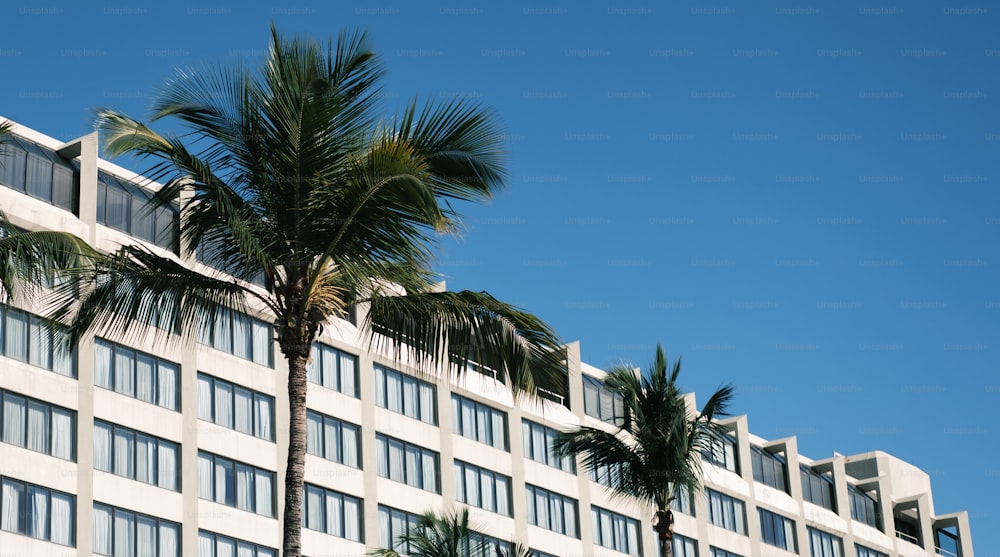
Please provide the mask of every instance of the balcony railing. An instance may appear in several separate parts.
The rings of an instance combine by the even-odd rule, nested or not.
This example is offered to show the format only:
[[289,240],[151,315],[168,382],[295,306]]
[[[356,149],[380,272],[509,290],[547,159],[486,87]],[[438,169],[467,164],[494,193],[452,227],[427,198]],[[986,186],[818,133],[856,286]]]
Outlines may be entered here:
[[902,539],[909,542],[919,546],[920,544],[918,538],[909,534],[897,530],[895,533],[897,538]]

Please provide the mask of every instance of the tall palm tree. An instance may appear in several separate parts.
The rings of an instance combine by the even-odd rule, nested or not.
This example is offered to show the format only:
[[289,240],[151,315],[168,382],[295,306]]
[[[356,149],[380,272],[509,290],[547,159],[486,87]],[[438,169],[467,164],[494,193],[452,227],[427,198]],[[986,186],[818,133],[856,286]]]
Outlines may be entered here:
[[604,386],[622,397],[625,416],[616,416],[620,424],[614,432],[585,425],[558,435],[554,444],[555,452],[564,455],[582,455],[584,464],[590,471],[606,467],[613,471],[608,476],[611,493],[619,496],[632,497],[655,508],[653,527],[657,535],[661,557],[672,557],[671,541],[673,517],[669,508],[674,495],[683,490],[694,490],[700,487],[700,453],[717,433],[713,419],[725,416],[734,391],[731,385],[722,386],[708,399],[700,413],[690,412],[676,381],[680,371],[680,358],[670,367],[662,347],[659,343],[651,369],[641,376],[630,367],[620,366],[611,370],[604,380]]
[[[458,510],[445,511],[440,515],[434,512],[427,512],[418,518],[416,524],[407,531],[398,536],[395,542],[405,547],[407,556],[412,557],[530,557],[530,551],[520,543],[508,542],[505,547],[485,540],[475,535],[475,531],[470,527],[468,508],[463,507]],[[375,557],[401,557],[402,554],[391,548],[369,550],[368,555]]]
[[[98,262],[77,284],[82,300],[62,303],[54,315],[73,322],[72,333],[126,334],[133,320],[157,312],[174,316],[183,330],[212,325],[217,307],[265,308],[274,324],[273,334],[287,363],[290,418],[283,518],[283,556],[298,557],[301,551],[302,495],[306,446],[306,368],[312,345],[325,323],[358,305],[366,310],[362,328],[369,333],[373,349],[386,351],[422,369],[465,370],[470,361],[494,369],[518,395],[553,386],[564,372],[556,335],[543,321],[484,292],[436,292],[430,266],[438,238],[457,229],[460,217],[450,203],[486,200],[502,188],[505,169],[501,130],[491,111],[460,101],[439,104],[410,102],[397,117],[385,119],[378,114],[383,68],[363,31],[345,32],[325,47],[312,40],[283,38],[272,28],[270,51],[258,70],[240,66],[178,72],[154,99],[152,121],[168,120],[184,131],[179,135],[160,133],[121,112],[100,109],[97,122],[107,153],[153,159],[150,177],[164,182],[150,204],[153,209],[180,203],[180,254],[200,245],[229,276],[196,273],[178,259],[135,245],[125,246]],[[264,288],[251,285],[250,278],[263,275]]]

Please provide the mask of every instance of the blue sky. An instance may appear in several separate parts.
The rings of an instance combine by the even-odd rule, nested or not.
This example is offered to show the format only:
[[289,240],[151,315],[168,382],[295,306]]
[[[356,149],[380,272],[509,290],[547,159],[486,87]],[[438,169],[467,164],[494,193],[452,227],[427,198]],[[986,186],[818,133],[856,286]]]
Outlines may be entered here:
[[928,2],[889,0],[877,3],[706,0],[692,3],[533,2],[529,3],[323,3],[303,0],[286,6],[261,2],[165,3],[7,2],[0,10],[0,114],[65,141],[90,131],[93,107],[110,106],[142,116],[150,94],[178,66],[260,61],[273,20],[281,31],[327,38],[347,26],[367,27],[389,70],[385,93],[387,115],[409,98],[471,97],[495,108],[507,128],[511,161],[509,189],[489,206],[468,207],[464,237],[445,241],[438,268],[453,289],[485,290],[533,311],[554,326],[566,341],[580,340],[584,359],[602,369],[625,360],[645,367],[660,340],[672,356],[684,355],[684,385],[703,394],[727,381],[738,386],[734,412],[749,414],[751,431],[768,439],[798,434],[801,453],[817,458],[882,449],[930,472],[938,514],[969,509],[978,555],[998,555],[1000,544],[994,500],[1000,492],[1000,443],[993,409],[1000,401],[997,351],[1000,315],[997,239],[1000,234],[1000,113],[998,9],[984,1]]

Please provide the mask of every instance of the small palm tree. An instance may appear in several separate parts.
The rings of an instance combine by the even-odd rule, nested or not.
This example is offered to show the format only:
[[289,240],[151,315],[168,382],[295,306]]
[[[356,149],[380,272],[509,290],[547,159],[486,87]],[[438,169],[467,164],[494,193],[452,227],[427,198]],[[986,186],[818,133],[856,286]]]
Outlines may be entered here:
[[[506,543],[507,547],[485,540],[470,527],[468,508],[463,507],[458,510],[446,511],[439,515],[434,512],[428,512],[420,516],[415,524],[406,532],[398,536],[395,542],[406,549],[404,554],[409,557],[530,557],[530,551],[520,543],[514,542]],[[400,557],[404,556],[390,547],[369,551],[368,555],[375,557]]]
[[716,433],[713,419],[728,415],[726,409],[733,396],[733,387],[729,385],[719,388],[709,399],[699,414],[689,412],[682,392],[676,383],[680,368],[680,359],[676,361],[668,374],[668,362],[662,346],[658,344],[654,361],[648,374],[640,376],[630,367],[620,366],[610,370],[603,385],[623,398],[624,416],[617,416],[621,425],[614,431],[585,426],[558,435],[554,444],[555,452],[564,455],[582,455],[584,465],[590,470],[607,467],[613,471],[608,477],[611,492],[616,495],[635,498],[655,508],[653,527],[657,534],[661,557],[672,557],[671,541],[673,517],[669,508],[674,495],[682,490],[694,490],[700,487],[700,454]]
[[[290,417],[283,514],[283,557],[301,556],[302,499],[306,446],[306,368],[313,344],[325,323],[359,305],[366,310],[362,330],[369,334],[373,347],[422,367],[465,370],[471,360],[495,371],[516,394],[533,394],[537,387],[552,389],[565,374],[556,334],[542,321],[483,292],[437,292],[430,268],[434,248],[442,234],[457,230],[460,219],[451,202],[484,201],[503,188],[505,168],[501,131],[491,111],[461,101],[421,105],[411,101],[398,117],[385,119],[377,112],[383,68],[363,32],[344,33],[325,49],[313,40],[284,39],[272,28],[270,51],[258,71],[240,65],[202,71],[179,71],[153,101],[153,120],[169,119],[185,131],[183,136],[161,134],[120,112],[100,110],[97,124],[109,154],[148,157],[156,161],[149,176],[165,183],[150,203],[150,209],[180,205],[179,235],[182,255],[201,245],[229,275],[198,273],[173,257],[136,245],[125,246],[92,265],[66,292],[80,292],[79,300],[66,298],[52,316],[71,321],[74,338],[89,332],[126,336],[135,320],[149,317],[154,311],[175,317],[178,328],[212,327],[218,307],[262,309],[274,324],[273,334],[288,365],[287,385]],[[263,275],[263,289],[250,284],[252,278]]]

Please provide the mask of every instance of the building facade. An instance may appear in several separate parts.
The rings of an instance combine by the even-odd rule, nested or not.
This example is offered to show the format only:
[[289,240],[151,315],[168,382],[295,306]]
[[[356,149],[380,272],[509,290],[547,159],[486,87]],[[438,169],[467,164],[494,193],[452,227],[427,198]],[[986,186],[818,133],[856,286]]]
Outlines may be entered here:
[[[154,312],[125,338],[88,337],[67,353],[50,340],[61,331],[38,316],[41,309],[5,299],[0,307],[0,556],[44,556],[265,557],[278,555],[288,416],[284,361],[275,348],[266,314],[221,313],[214,328],[181,335],[159,322]],[[422,512],[463,505],[470,508],[472,526],[489,541],[522,540],[540,556],[652,556],[658,552],[648,509],[608,495],[601,472],[590,473],[571,459],[553,457],[548,448],[556,431],[584,423],[612,428],[617,401],[599,384],[603,372],[580,361],[578,344],[566,346],[567,389],[532,401],[513,401],[505,386],[481,369],[450,381],[428,381],[427,376],[370,349],[353,322],[338,319],[324,328],[309,368],[308,427],[303,548],[310,557],[357,556],[372,548],[387,547]],[[795,437],[769,441],[750,434],[746,415],[721,422],[727,432],[704,455],[705,491],[679,495],[675,507],[674,555],[685,557],[777,556],[858,557],[946,555],[974,557],[966,512],[935,515],[929,477],[917,468],[882,452],[813,460],[798,454]],[[65,144],[24,127],[18,127],[0,156],[0,207],[17,228],[67,230],[105,251],[135,241],[163,254],[173,243],[175,211],[144,212],[150,185],[142,177],[99,158],[95,134]],[[179,254],[186,263],[208,271],[201,251]]]

